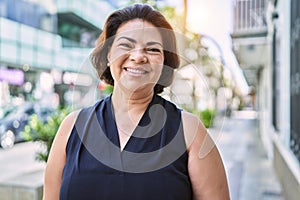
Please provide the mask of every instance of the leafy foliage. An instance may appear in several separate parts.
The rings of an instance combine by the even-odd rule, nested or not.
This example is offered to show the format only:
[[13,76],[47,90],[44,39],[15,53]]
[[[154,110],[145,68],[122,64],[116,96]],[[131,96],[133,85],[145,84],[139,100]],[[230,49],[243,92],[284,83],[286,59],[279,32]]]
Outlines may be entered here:
[[22,136],[28,141],[37,141],[42,143],[45,147],[45,149],[43,150],[38,151],[36,155],[36,160],[47,162],[50,150],[51,147],[55,136],[61,123],[66,116],[71,112],[71,109],[68,107],[64,108],[57,108],[51,116],[50,115],[46,122],[45,120],[39,119],[37,115],[35,113],[30,119],[28,125],[26,125],[24,131],[22,132]]
[[108,95],[112,93],[113,91],[113,89],[114,87],[110,85],[107,85],[103,91],[104,93]]
[[208,128],[212,126],[213,124],[214,119],[215,115],[215,114],[214,110],[208,109],[206,109],[200,112],[200,118],[206,128]]
[[190,109],[186,107],[186,108],[183,109],[188,110],[186,111],[190,112],[196,115],[202,122],[205,127],[208,128],[212,127],[214,123],[214,121],[216,114],[215,110],[211,109],[208,109],[208,108],[201,111],[200,111],[196,109]]

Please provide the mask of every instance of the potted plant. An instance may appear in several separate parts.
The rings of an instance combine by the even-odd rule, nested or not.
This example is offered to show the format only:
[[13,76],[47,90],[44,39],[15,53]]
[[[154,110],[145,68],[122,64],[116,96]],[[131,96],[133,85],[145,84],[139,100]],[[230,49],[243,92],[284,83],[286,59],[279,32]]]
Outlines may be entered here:
[[37,152],[36,156],[36,160],[47,162],[49,154],[50,149],[52,145],[54,138],[62,121],[71,111],[72,110],[68,107],[64,108],[57,108],[52,115],[50,115],[48,119],[45,121],[43,119],[39,119],[37,115],[35,113],[30,119],[28,125],[26,125],[23,132],[22,131],[22,136],[28,141],[36,141],[41,143],[43,148]]

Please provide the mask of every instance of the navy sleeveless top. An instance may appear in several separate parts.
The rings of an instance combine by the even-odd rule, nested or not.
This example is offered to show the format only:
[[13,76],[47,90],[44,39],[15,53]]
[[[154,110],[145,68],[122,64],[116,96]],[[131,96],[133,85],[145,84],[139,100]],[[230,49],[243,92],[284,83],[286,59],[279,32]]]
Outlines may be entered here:
[[191,184],[188,173],[187,164],[188,159],[181,120],[181,110],[177,108],[174,104],[155,94],[152,100],[123,150],[121,152],[118,133],[116,125],[110,96],[98,102],[92,106],[81,110],[73,128],[66,147],[66,162],[62,176],[62,182],[60,190],[60,200],[114,200],[192,200],[192,194]]

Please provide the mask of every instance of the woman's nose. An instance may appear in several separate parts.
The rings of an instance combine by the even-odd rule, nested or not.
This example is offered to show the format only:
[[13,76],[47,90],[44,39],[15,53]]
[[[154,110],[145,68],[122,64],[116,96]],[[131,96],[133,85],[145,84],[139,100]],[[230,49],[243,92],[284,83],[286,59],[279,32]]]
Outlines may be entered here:
[[130,57],[129,57],[131,61],[133,61],[137,63],[145,63],[147,62],[147,58],[144,52],[144,49],[135,49],[130,52]]

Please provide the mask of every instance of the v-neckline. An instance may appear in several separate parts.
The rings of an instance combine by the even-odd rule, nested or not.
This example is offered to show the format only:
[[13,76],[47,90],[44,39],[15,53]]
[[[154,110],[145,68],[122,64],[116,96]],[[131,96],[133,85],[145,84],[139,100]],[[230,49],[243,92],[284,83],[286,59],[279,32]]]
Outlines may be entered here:
[[112,100],[112,96],[110,96],[109,100],[110,106],[109,104],[110,114],[113,120],[112,124],[113,126],[113,139],[115,140],[115,144],[117,145],[120,150],[120,154],[121,153],[128,148],[126,147],[131,143],[132,143],[133,138],[135,134],[137,128],[144,120],[145,122],[146,113],[148,113],[150,107],[153,103],[156,96],[157,95],[153,95],[153,96],[150,102],[146,108],[144,113],[142,115],[139,121],[129,137],[129,138],[125,143],[123,149],[121,148],[121,144],[120,140],[119,131],[117,125],[115,116],[113,106]]

